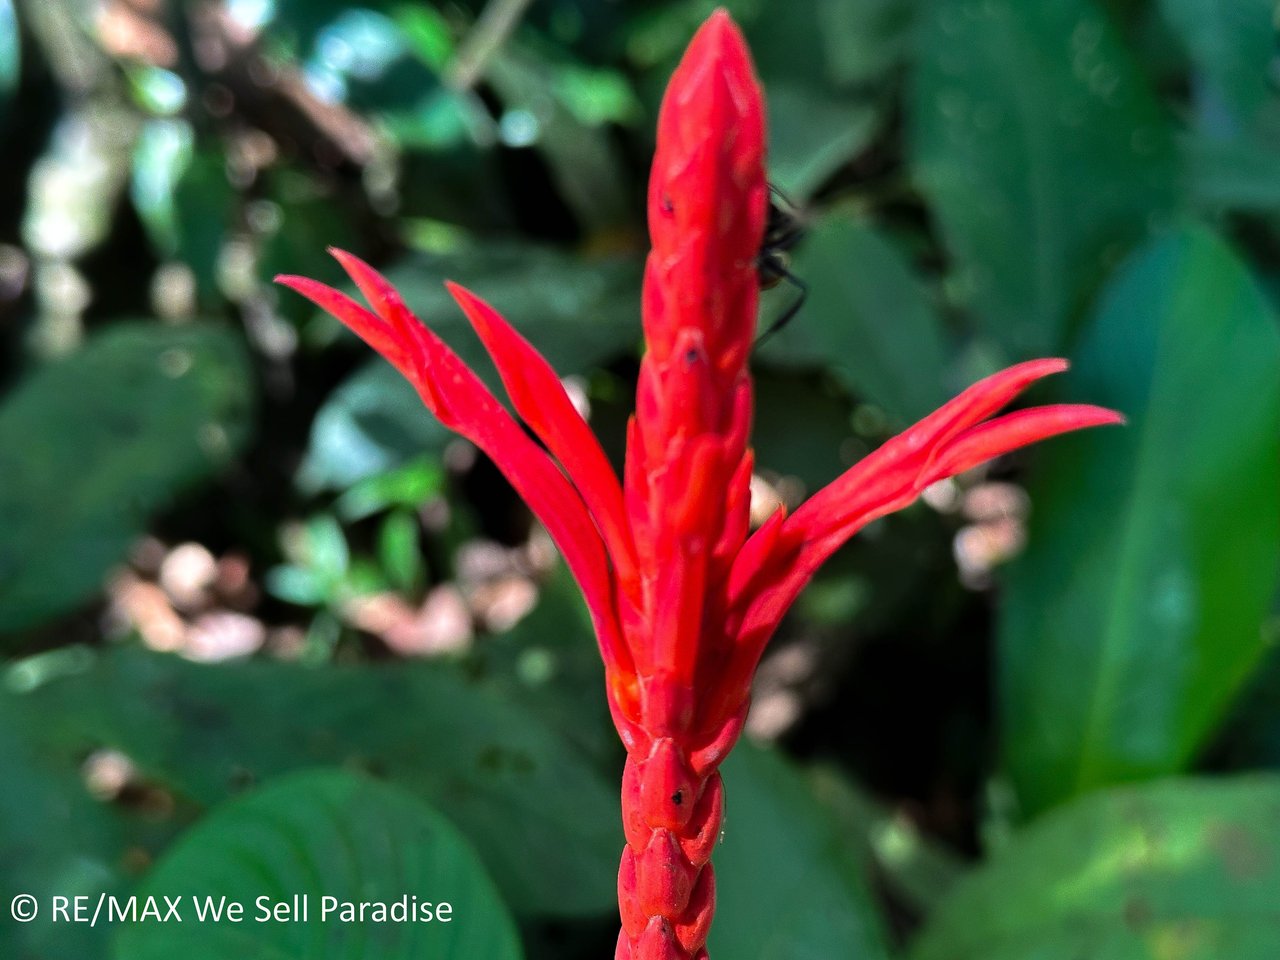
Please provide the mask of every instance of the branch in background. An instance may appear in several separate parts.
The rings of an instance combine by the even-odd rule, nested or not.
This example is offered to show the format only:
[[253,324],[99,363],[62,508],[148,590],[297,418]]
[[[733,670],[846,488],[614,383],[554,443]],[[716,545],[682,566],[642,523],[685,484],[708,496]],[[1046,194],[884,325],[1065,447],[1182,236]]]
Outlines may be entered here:
[[[165,0],[114,0],[103,7],[97,21],[102,46],[112,55],[173,69],[186,54],[194,59],[195,77],[188,78],[200,84],[200,95],[207,108],[218,116],[234,111],[242,118],[284,145],[296,145],[307,158],[323,167],[365,166],[373,157],[377,145],[372,129],[360,116],[343,105],[322,100],[307,85],[301,71],[292,65],[283,66],[272,63],[260,52],[260,34],[237,23],[220,3],[204,3],[187,8],[188,23],[169,25],[168,17],[183,14],[183,7],[168,9]],[[183,50],[183,38],[174,34],[189,26],[189,50]]]
[[514,31],[520,20],[530,4],[532,0],[491,0],[477,20],[472,30],[463,41],[458,52],[447,73],[446,82],[452,89],[462,92],[471,90],[484,74],[489,64]]

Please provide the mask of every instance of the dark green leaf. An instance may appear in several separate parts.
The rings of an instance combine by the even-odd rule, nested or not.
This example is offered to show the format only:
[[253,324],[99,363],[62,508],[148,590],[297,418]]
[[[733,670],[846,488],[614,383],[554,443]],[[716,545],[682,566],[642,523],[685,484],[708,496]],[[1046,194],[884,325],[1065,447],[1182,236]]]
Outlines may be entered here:
[[811,785],[776,755],[744,743],[737,746],[724,766],[726,797],[724,839],[715,854],[717,908],[708,946],[710,955],[745,960],[826,960],[836,957],[882,960],[890,955],[865,878],[861,839],[843,835],[840,822],[816,800]]
[[[472,848],[444,816],[400,789],[343,771],[311,771],[287,776],[219,808],[180,839],[153,868],[137,896],[180,897],[181,923],[140,921],[121,927],[114,944],[118,960],[169,960],[177,955],[193,960],[221,960],[233,956],[297,960],[377,957],[381,960],[411,960],[431,956],[519,960],[522,954],[513,922]],[[343,905],[365,902],[405,911],[405,919],[344,920]],[[195,903],[224,910],[231,901],[242,905],[241,919],[199,920]],[[437,915],[442,902],[450,904],[446,922]]]
[[1190,54],[1198,73],[1193,88],[1200,103],[1200,121],[1206,132],[1229,136],[1250,129],[1264,105],[1277,102],[1272,72],[1276,50],[1276,9],[1273,0],[1235,0],[1228,4],[1215,0],[1161,0],[1160,8]]
[[[281,170],[264,179],[263,190],[267,197],[254,201],[246,211],[250,224],[261,240],[255,267],[257,275],[264,283],[279,273],[309,276],[325,281],[341,277],[341,272],[326,251],[327,245],[357,251],[367,242],[359,229],[363,224],[346,209],[332,186],[319,178],[303,175],[295,171]],[[303,308],[295,316],[307,317],[304,302],[281,294],[280,303],[288,309]]]
[[914,960],[1165,960],[1270,960],[1280,952],[1280,925],[1275,912],[1275,890],[1280,881],[1280,834],[1274,827],[1280,807],[1280,781],[1271,776],[1220,782],[1177,780],[1108,792],[1080,800],[1052,814],[1013,839],[989,864],[961,881],[929,923],[910,956]]
[[[813,193],[833,174],[867,147],[880,125],[888,99],[877,85],[902,51],[901,34],[895,34],[890,20],[879,17],[884,0],[857,0],[839,4],[815,0],[800,0],[784,4],[763,4],[741,13],[767,98],[770,181],[798,198]],[[875,57],[865,58],[861,53],[874,49]],[[854,36],[866,44],[855,50]]]
[[[31,717],[21,708],[25,701],[0,685],[0,767],[3,771],[4,788],[0,793],[0,901],[4,906],[4,922],[0,924],[0,956],[17,960],[34,960],[45,957],[98,957],[104,954],[107,929],[76,923],[52,923],[49,911],[52,895],[97,897],[101,892],[121,892],[124,880],[121,864],[130,839],[125,823],[115,810],[89,796],[74,764],[56,768],[37,746]],[[35,895],[44,908],[42,916],[27,924],[9,923],[8,904],[20,893]]]
[[[828,366],[847,387],[864,399],[883,407],[895,420],[907,424],[926,414],[947,398],[945,370],[948,347],[940,319],[926,292],[901,254],[869,226],[836,214],[820,220],[804,238],[791,270],[809,286],[809,294],[799,314],[761,350],[762,359]],[[778,289],[791,293],[785,283]]]
[[170,502],[175,495],[225,464],[244,438],[252,383],[238,340],[212,327],[169,328],[139,323],[117,325],[93,339],[72,356],[34,373],[0,407],[0,632],[32,625],[72,608],[94,594],[110,565],[117,563],[153,513]]
[[172,185],[171,212],[176,229],[177,257],[194,271],[200,302],[211,308],[220,302],[219,261],[229,229],[233,226],[237,200],[237,191],[228,178],[227,159],[217,152],[201,148],[190,157]]
[[1118,275],[1083,338],[1069,382],[1073,397],[1112,406],[1130,418],[1130,425],[1057,439],[1043,450],[1031,488],[1030,549],[1010,571],[1000,632],[1004,738],[1009,766],[1026,808],[1035,810],[1102,784],[1181,770],[1212,729],[1263,651],[1261,624],[1275,590],[1280,543],[1280,342],[1274,317],[1247,273],[1223,243],[1202,229],[1188,229],[1153,244]]
[[1061,349],[1073,311],[1106,269],[1147,229],[1150,217],[1169,206],[1175,169],[1170,128],[1146,81],[1103,14],[1088,0],[986,0],[940,0],[925,21],[918,53],[919,68],[911,105],[911,155],[916,175],[930,200],[955,263],[957,294],[969,303],[982,327],[1013,356],[1042,355]]
[[1211,211],[1236,210],[1273,215],[1280,213],[1280,152],[1272,147],[1246,138],[1229,141],[1218,141],[1203,137],[1191,137],[1186,144],[1189,170],[1192,176],[1191,189],[1195,198]]
[[443,663],[318,669],[264,662],[205,667],[169,657],[122,650],[99,659],[83,673],[47,684],[26,697],[22,709],[40,720],[47,754],[78,758],[94,747],[111,746],[130,756],[148,776],[199,803],[215,806],[241,786],[305,767],[337,764],[382,775],[434,804],[472,841],[511,907],[520,913],[587,914],[610,910],[621,842],[616,785],[532,712],[468,677],[461,668]]
[[601,769],[621,771],[621,745],[610,721],[604,693],[604,671],[588,613],[577,586],[567,569],[560,565],[555,575],[541,585],[539,601],[533,611],[508,632],[490,637],[477,649],[473,664],[499,695],[524,705],[556,729],[562,737],[578,746]]
[[874,105],[855,102],[792,83],[776,82],[767,86],[769,126],[769,181],[790,196],[803,197],[812,194],[833,174],[867,147],[876,131],[881,112]]
[[1259,769],[1280,770],[1280,610],[1274,610],[1264,628],[1266,635],[1267,653],[1262,664],[1256,669],[1248,687],[1242,694],[1220,736],[1216,738],[1210,753],[1214,767],[1238,770]]
[[844,458],[854,434],[851,422],[851,405],[838,389],[819,376],[794,374],[783,376],[766,372],[756,378],[756,407],[752,439],[757,464],[762,469],[781,475],[800,478],[810,492],[816,491],[851,465]]
[[819,4],[817,12],[827,53],[828,72],[839,83],[861,87],[883,83],[886,76],[908,56],[911,30],[922,0],[837,0]]

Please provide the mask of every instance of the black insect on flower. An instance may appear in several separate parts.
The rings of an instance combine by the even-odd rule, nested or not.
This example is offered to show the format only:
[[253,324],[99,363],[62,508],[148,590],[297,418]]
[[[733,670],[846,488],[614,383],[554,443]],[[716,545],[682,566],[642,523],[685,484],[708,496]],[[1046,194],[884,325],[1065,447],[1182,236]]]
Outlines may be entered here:
[[797,298],[756,340],[757,347],[780,330],[794,318],[805,302],[808,292],[808,286],[790,271],[790,252],[807,230],[798,209],[777,187],[770,184],[769,206],[762,243],[756,259],[756,267],[761,289],[771,289],[785,280],[799,292]]

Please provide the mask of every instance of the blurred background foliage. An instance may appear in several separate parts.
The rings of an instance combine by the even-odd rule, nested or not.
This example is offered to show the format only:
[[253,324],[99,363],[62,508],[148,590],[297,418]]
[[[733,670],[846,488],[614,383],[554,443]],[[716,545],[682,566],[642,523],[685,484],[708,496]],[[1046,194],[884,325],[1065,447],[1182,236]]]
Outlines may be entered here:
[[[16,894],[209,893],[452,899],[454,926],[132,926],[0,922],[0,956],[22,960],[185,956],[587,958],[613,949],[619,757],[583,608],[552,547],[490,464],[431,420],[406,384],[332,321],[269,283],[280,270],[339,281],[325,245],[348,247],[387,270],[410,304],[487,377],[493,374],[440,284],[452,277],[493,301],[552,361],[616,459],[635,383],[646,176],[657,101],[677,56],[711,5],[700,0],[0,0],[0,903]],[[747,31],[770,102],[770,176],[808,228],[791,266],[812,291],[797,319],[757,350],[756,517],[806,494],[976,377],[1032,355],[1068,355],[1075,368],[1035,398],[1106,403],[1129,416],[1129,427],[1063,438],[931,489],[921,503],[864,531],[806,592],[762,665],[747,743],[731,758],[712,955],[740,960],[903,956],[926,960],[1246,960],[1279,956],[1280,670],[1276,584],[1280,539],[1280,68],[1272,0],[742,0],[728,5]],[[786,283],[763,294],[762,325],[790,307],[797,292]]]

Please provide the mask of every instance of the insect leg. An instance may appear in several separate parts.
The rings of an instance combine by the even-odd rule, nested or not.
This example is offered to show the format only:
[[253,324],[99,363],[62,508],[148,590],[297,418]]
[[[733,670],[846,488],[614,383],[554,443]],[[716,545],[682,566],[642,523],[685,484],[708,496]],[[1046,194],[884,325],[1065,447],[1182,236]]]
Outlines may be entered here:
[[797,289],[799,294],[795,301],[787,308],[785,312],[772,323],[769,328],[757,337],[754,345],[757,349],[768,339],[786,326],[798,313],[807,299],[809,289],[807,284],[785,268],[778,267],[781,276]]

